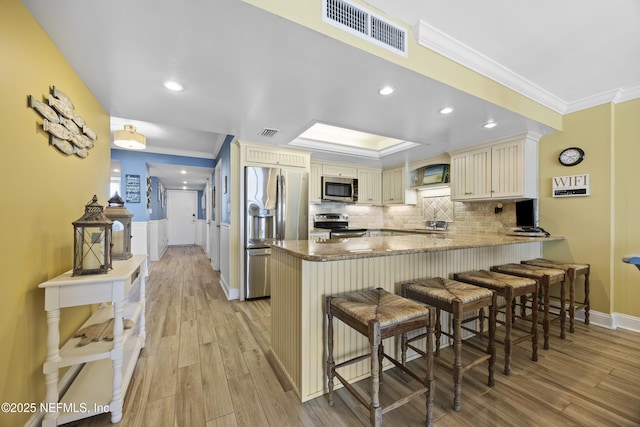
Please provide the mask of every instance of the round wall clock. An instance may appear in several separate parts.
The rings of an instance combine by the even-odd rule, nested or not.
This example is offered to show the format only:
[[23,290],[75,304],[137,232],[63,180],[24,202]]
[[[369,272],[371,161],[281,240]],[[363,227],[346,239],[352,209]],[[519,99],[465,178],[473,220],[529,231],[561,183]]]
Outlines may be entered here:
[[584,159],[585,153],[581,148],[577,147],[571,147],[563,150],[560,154],[558,159],[561,164],[565,166],[574,166],[580,163]]

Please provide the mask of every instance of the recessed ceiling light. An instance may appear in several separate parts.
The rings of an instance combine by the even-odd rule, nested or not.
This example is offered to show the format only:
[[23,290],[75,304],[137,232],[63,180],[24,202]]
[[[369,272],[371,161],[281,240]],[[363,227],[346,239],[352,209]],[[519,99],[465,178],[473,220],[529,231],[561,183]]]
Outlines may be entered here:
[[384,86],[378,91],[380,95],[386,96],[391,94],[396,90],[391,86]]
[[184,86],[178,82],[169,80],[164,82],[164,87],[170,91],[179,92],[184,90]]
[[113,172],[120,172],[120,169],[113,169]]
[[451,107],[445,107],[439,110],[440,115],[441,114],[449,114],[453,112],[455,110]]
[[185,190],[187,189],[187,186],[183,186],[182,189]]
[[484,128],[489,129],[493,128],[497,126],[497,123],[492,121],[489,121],[483,125]]
[[181,170],[180,174],[181,172],[181,174],[185,174],[188,172],[185,170]]
[[187,181],[184,181],[181,183],[186,184],[187,184]]

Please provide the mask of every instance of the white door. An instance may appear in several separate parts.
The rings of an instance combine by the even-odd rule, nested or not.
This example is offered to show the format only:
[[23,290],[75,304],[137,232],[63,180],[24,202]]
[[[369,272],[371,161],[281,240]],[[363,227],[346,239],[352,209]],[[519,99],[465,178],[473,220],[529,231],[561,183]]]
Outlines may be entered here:
[[167,212],[168,234],[168,245],[195,245],[196,239],[197,199],[197,192],[193,191],[168,190],[167,193]]
[[207,179],[206,185],[204,190],[205,194],[204,198],[206,202],[205,209],[205,217],[206,221],[205,232],[205,251],[208,257],[211,258],[211,230],[212,212],[211,208],[212,202],[212,188],[211,184],[210,179]]
[[219,163],[215,170],[215,174],[212,197],[214,201],[214,205],[212,225],[211,242],[211,262],[213,270],[220,271],[220,240],[221,204],[221,174],[220,165]]

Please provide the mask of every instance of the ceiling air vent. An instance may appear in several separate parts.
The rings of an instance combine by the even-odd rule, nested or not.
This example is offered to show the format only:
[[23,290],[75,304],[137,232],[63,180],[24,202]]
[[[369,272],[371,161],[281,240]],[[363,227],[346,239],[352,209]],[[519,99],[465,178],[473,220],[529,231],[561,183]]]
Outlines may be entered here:
[[348,32],[368,41],[406,57],[407,55],[406,30],[360,6],[347,0],[323,0],[323,22],[327,23],[335,27]]
[[279,131],[278,129],[266,128],[265,128],[258,134],[261,136],[268,137],[272,137],[276,135]]

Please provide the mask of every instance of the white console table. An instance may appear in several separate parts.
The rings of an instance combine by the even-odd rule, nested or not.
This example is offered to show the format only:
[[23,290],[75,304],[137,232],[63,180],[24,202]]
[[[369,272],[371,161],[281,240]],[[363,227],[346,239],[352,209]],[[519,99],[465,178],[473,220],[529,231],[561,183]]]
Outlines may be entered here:
[[[43,370],[46,382],[45,403],[48,409],[42,422],[44,427],[59,425],[102,413],[111,412],[111,422],[116,423],[122,419],[123,400],[138,357],[145,341],[145,283],[148,272],[146,255],[136,255],[127,260],[113,262],[113,269],[106,274],[72,276],[70,271],[39,285],[45,292],[45,309],[47,313],[48,332],[47,341],[47,355]],[[84,327],[114,318],[113,341],[98,341],[79,347],[80,338],[71,338],[60,348],[59,324],[61,308],[100,303],[100,308],[81,326]],[[58,369],[71,366],[84,365],[61,400],[58,391]],[[134,321],[134,328],[124,330],[123,319]]]

